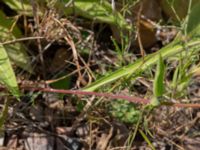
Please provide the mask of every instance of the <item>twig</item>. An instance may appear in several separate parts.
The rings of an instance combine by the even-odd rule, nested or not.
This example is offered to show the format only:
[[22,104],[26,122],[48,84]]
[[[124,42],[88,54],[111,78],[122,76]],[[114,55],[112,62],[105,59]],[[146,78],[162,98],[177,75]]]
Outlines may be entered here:
[[78,77],[79,75],[78,79],[82,82],[83,82],[83,85],[87,83],[86,82],[82,76],[80,69],[80,65],[79,63],[78,56],[75,44],[74,43],[72,38],[68,32],[63,25],[58,19],[54,18],[53,17],[54,21],[56,21],[64,30],[65,34],[64,38],[66,41],[70,46],[72,50],[72,52],[74,59],[78,72]]
[[[39,29],[39,19],[38,10],[38,6],[36,2],[37,1],[31,0],[29,0],[32,6],[32,10],[34,19],[35,27],[37,35],[38,35],[40,34]],[[46,79],[46,69],[44,61],[43,53],[42,48],[41,39],[38,38],[37,41],[38,50],[39,54],[39,57],[42,68],[43,72],[42,70],[43,79]]]
[[140,6],[137,17],[136,28],[137,26],[137,30],[136,33],[137,31],[138,42],[140,50],[140,52],[142,56],[143,61],[144,61],[145,51],[143,46],[140,31],[141,33],[140,26],[141,26],[140,23],[141,14],[143,7],[143,3],[141,3]]
[[44,39],[44,37],[43,37],[37,36],[39,37],[31,37],[19,38],[14,40],[3,42],[0,43],[0,44],[4,45],[11,44],[24,41],[29,40],[35,40],[40,39]]

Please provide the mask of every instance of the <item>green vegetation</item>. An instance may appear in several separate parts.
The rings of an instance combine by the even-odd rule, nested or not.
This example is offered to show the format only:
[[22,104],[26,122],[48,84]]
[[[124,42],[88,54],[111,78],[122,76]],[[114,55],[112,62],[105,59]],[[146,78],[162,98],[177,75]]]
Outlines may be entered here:
[[[5,101],[2,107],[0,122],[0,127],[2,132],[7,129],[3,127],[8,118],[8,111],[10,107],[14,107],[13,103],[22,103],[18,101],[13,102],[13,99],[21,100],[19,99],[28,95],[31,97],[31,101],[38,100],[39,95],[45,91],[44,88],[55,88],[59,90],[79,89],[80,91],[87,92],[112,93],[117,96],[119,94],[140,97],[151,100],[147,105],[136,104],[122,99],[116,99],[109,101],[105,97],[86,97],[88,94],[79,97],[77,93],[65,99],[65,93],[60,92],[60,94],[48,97],[48,94],[42,96],[47,103],[46,108],[55,99],[63,99],[64,104],[72,108],[78,113],[80,118],[87,115],[83,120],[91,125],[98,126],[102,120],[106,120],[105,122],[116,120],[126,125],[132,130],[126,140],[125,144],[130,150],[135,138],[139,134],[151,149],[156,149],[152,143],[153,139],[148,124],[153,125],[147,121],[148,117],[155,118],[154,112],[159,111],[158,107],[167,106],[172,107],[172,100],[180,103],[182,98],[188,100],[186,103],[190,103],[188,89],[189,85],[194,81],[194,77],[199,75],[200,29],[200,1],[196,0],[187,0],[185,3],[181,0],[164,0],[152,2],[145,0],[123,0],[119,1],[97,0],[68,0],[34,1],[4,0],[0,2],[3,8],[0,12],[0,78],[2,99]],[[159,37],[158,32],[165,32],[161,30],[167,30],[167,33],[172,30],[176,33],[171,37],[167,35],[161,35],[168,40],[167,44]],[[67,119],[68,113],[64,105],[60,113],[56,105],[55,114]],[[144,12],[150,4],[159,7],[158,13],[151,10],[149,15]],[[23,80],[32,82],[28,86],[23,84]],[[65,127],[67,120],[63,119],[62,123],[58,122]],[[149,41],[148,37],[155,40],[147,44],[145,40]],[[68,125],[77,126],[72,120]],[[27,106],[36,109],[40,106]],[[40,90],[33,88],[43,87]],[[40,91],[36,95],[34,91]],[[166,16],[162,17],[163,12]]]

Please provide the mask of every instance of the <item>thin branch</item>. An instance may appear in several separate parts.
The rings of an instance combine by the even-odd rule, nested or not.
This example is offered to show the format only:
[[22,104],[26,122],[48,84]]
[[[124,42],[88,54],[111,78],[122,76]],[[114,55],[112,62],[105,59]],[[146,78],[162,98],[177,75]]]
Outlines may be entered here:
[[37,36],[39,37],[31,37],[19,38],[14,40],[3,42],[0,43],[0,44],[5,45],[11,44],[24,41],[31,40],[44,39],[44,37],[43,37]]

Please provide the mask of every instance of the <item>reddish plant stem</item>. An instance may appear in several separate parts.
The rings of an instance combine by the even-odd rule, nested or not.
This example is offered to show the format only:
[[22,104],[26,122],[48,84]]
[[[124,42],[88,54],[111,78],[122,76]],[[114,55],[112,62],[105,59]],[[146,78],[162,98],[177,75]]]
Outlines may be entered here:
[[[47,92],[56,93],[70,94],[79,95],[92,95],[96,96],[105,97],[113,99],[121,99],[128,100],[129,102],[141,104],[150,104],[150,100],[137,97],[135,97],[123,95],[108,93],[91,92],[78,90],[66,90],[58,89],[46,88],[42,88],[27,86],[22,85],[19,87],[26,90],[37,91]],[[200,104],[192,104],[174,103],[167,103],[162,105],[169,106],[170,106],[182,108],[190,108],[188,107],[195,108],[200,108]],[[0,91],[2,90],[6,90],[6,88],[4,87],[0,87]]]
[[200,108],[200,104],[191,104],[177,103],[173,103],[172,106],[181,108],[185,108],[183,107],[187,108],[191,107],[192,108]]
[[35,91],[41,91],[45,92],[60,93],[66,94],[83,95],[88,95],[92,96],[92,95],[101,97],[105,97],[113,99],[124,99],[130,101],[128,102],[143,104],[149,104],[150,102],[150,100],[137,97],[135,97],[123,95],[108,93],[93,92],[77,90],[65,90],[59,89],[45,88],[41,88],[27,87],[23,87],[23,89],[27,89]]
[[[61,93],[66,94],[83,95],[92,95],[101,97],[105,97],[113,99],[123,99],[133,103],[144,104],[150,104],[150,100],[149,99],[145,99],[137,97],[127,96],[128,95],[123,95],[108,93],[91,92],[78,90],[66,90],[60,89],[44,88],[28,87],[21,87],[21,88],[34,91],[40,91],[44,92]],[[195,108],[200,108],[200,104],[191,104],[175,103],[169,103],[165,106],[170,106],[182,108],[190,108],[188,107]],[[165,105],[164,103],[163,105]]]

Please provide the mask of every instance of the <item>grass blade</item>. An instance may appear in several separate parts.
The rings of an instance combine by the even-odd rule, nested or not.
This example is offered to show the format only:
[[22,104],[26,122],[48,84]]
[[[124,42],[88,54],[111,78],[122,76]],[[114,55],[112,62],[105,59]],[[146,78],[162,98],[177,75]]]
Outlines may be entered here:
[[160,54],[159,59],[157,65],[157,69],[156,71],[154,83],[153,88],[153,92],[155,97],[161,97],[163,94],[164,90],[164,86],[163,82],[164,80],[164,76],[165,66],[161,55]]
[[[184,49],[182,45],[182,41],[180,40],[175,40],[175,41],[171,43],[165,47],[160,50],[145,57],[144,56],[144,61],[143,59],[139,59],[132,64],[129,65],[121,68],[116,71],[115,71],[112,73],[99,79],[83,89],[83,90],[88,91],[93,91],[101,87],[102,86],[115,81],[119,79],[135,73],[137,73],[137,71],[143,71],[153,65],[159,60],[159,57],[161,54],[163,59],[174,56],[175,55],[179,53],[184,51]],[[193,39],[195,40],[191,40],[185,45],[189,48],[195,48],[200,46],[200,39]],[[200,49],[197,50],[200,51]]]

